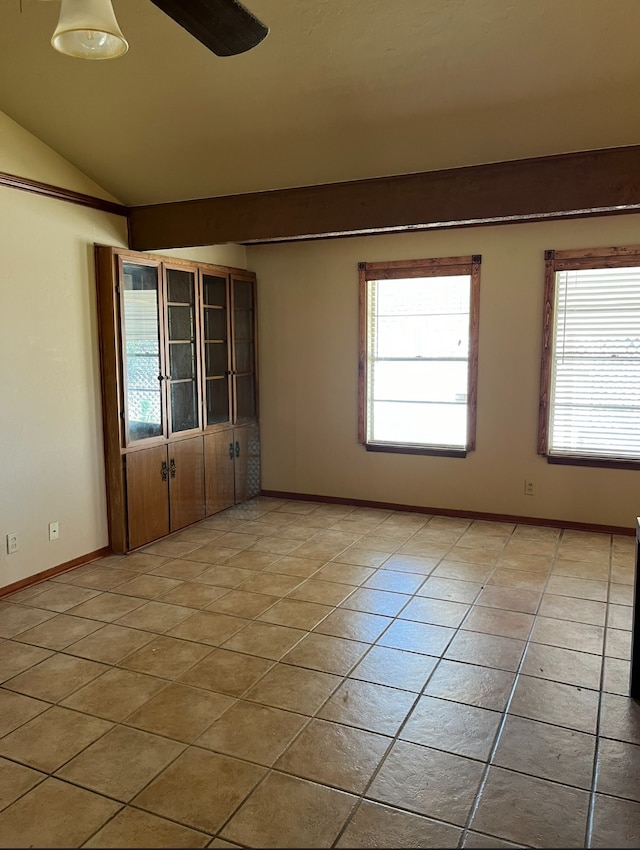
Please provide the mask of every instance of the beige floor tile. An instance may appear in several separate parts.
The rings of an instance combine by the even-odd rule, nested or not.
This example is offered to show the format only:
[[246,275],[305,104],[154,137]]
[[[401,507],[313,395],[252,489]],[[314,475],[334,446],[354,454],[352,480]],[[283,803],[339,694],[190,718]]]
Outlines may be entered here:
[[257,575],[254,570],[229,566],[225,563],[224,565],[218,564],[212,566],[198,576],[198,582],[209,584],[220,587],[235,588],[241,586],[248,580],[253,578]]
[[579,560],[569,560],[562,557],[562,553],[559,553],[560,556],[555,559],[552,571],[552,575],[565,576],[581,579],[606,582],[609,578],[609,566],[607,558],[603,558],[597,563]]
[[146,702],[160,690],[166,686],[166,680],[127,670],[112,668],[62,701],[61,705],[115,722],[120,722]]
[[451,601],[433,599],[426,597],[416,597],[403,609],[399,615],[402,619],[419,621],[425,623],[456,628],[460,625],[469,610],[469,606],[465,604]]
[[217,598],[206,606],[208,611],[249,619],[253,619],[277,602],[280,597],[247,592],[240,590],[231,590],[225,592],[224,596]]
[[11,640],[6,640],[0,643],[0,683],[24,671],[52,655],[51,651],[46,650],[42,648],[29,645],[25,645]]
[[611,628],[607,628],[605,639],[605,655],[625,660],[629,660],[631,655],[631,632],[624,630]]
[[463,757],[398,740],[384,761],[366,796],[376,801],[395,806],[457,825],[464,826],[472,806],[483,772],[483,764]]
[[253,574],[242,586],[242,590],[254,593],[259,593],[279,597],[285,596],[289,593],[303,581],[302,577],[275,573],[271,572],[263,572],[265,573]]
[[167,632],[169,636],[202,643],[212,646],[218,646],[252,621],[246,619],[207,611],[198,611],[172,628]]
[[117,726],[57,771],[56,776],[122,801],[129,801],[184,750],[183,744],[131,728]]
[[272,765],[308,721],[308,717],[269,706],[238,700],[198,738],[197,746],[202,747],[267,766]]
[[337,583],[356,587],[377,574],[376,570],[372,568],[346,564],[334,561],[323,565],[312,577],[317,580]]
[[339,555],[339,562],[357,566],[376,568],[381,566],[386,561],[389,556],[387,552],[362,547],[362,540],[359,545],[351,546]]
[[182,683],[191,685],[231,696],[238,697],[257,682],[271,667],[273,662],[265,659],[223,649],[217,649],[179,678]]
[[328,543],[318,542],[313,538],[302,543],[295,551],[296,555],[300,557],[315,559],[320,559],[327,561],[334,559],[346,548],[348,544],[332,543]]
[[373,642],[380,636],[392,621],[390,618],[368,613],[340,608],[335,610],[325,618],[316,626],[315,631],[321,633],[353,640],[359,640],[365,642]]
[[[139,573],[144,573],[149,572],[174,558],[163,555],[150,554],[145,551],[139,551],[127,555],[121,560],[118,566],[123,569],[132,570]],[[162,541],[168,543],[171,541]]]
[[335,582],[316,580],[312,578],[304,582],[297,587],[289,594],[288,598],[293,599],[333,606],[337,605],[350,598],[354,593],[354,588],[349,585],[342,584]]
[[204,847],[210,841],[210,836],[145,812],[128,807],[125,807],[87,842],[82,846],[93,848],[183,848]]
[[318,713],[318,717],[338,723],[349,725],[384,735],[395,735],[409,713],[416,699],[415,693],[354,679],[346,679],[321,709]]
[[493,763],[499,766],[545,779],[590,790],[592,782],[596,736],[511,715],[506,720],[494,758]]
[[432,577],[446,578],[451,579],[469,582],[484,583],[489,577],[494,569],[494,565],[485,565],[462,562],[451,560],[451,553],[447,554],[446,559],[442,560],[432,573]]
[[617,694],[628,697],[630,685],[630,661],[609,657],[605,657],[604,661],[603,676],[603,691]]
[[472,548],[460,545],[460,540],[458,540],[455,546],[451,548],[447,556],[447,560],[454,562],[486,566],[494,566],[501,554],[501,550]]
[[192,743],[221,715],[236,702],[232,697],[179,684],[173,683],[163,689],[127,718],[126,723],[139,729],[187,743]]
[[510,610],[524,613],[535,614],[541,598],[541,592],[496,586],[487,586],[479,595],[476,601],[476,605]]
[[491,850],[499,850],[511,848],[521,848],[523,845],[514,844],[491,836],[487,836],[477,832],[469,831],[465,840],[462,846],[465,848],[477,848]]
[[604,644],[604,627],[537,616],[531,635],[531,641],[538,643],[602,655]]
[[[633,610],[632,606],[613,604],[609,603],[608,608],[607,627],[626,630],[631,630],[633,626]],[[20,639],[24,639],[23,634]]]
[[520,538],[539,540],[541,541],[550,540],[558,541],[561,535],[561,529],[547,526],[542,526],[530,524],[518,524],[514,530],[513,535],[514,538]]
[[542,539],[534,537],[528,538],[523,536],[516,531],[511,539],[507,542],[504,552],[505,556],[517,555],[554,556],[557,546],[557,541],[555,538],[547,539]]
[[460,628],[467,631],[473,631],[524,640],[528,639],[534,619],[534,615],[505,609],[473,606]]
[[160,597],[158,602],[169,602],[175,605],[183,605],[188,608],[205,608],[213,602],[228,593],[227,587],[218,587],[214,584],[205,584],[199,581],[185,581],[177,587]]
[[603,602],[607,601],[607,581],[593,581],[570,577],[562,575],[552,574],[549,578],[546,588],[546,592],[551,594]]
[[392,739],[362,730],[322,720],[316,719],[310,722],[274,765],[275,769],[346,791],[358,794],[363,793],[376,768],[392,742]]
[[370,613],[393,617],[398,614],[411,599],[411,595],[360,587],[355,590],[340,602],[340,607]]
[[112,624],[101,624],[99,630],[73,644],[66,648],[66,653],[109,664],[116,664],[123,658],[153,640],[153,634]]
[[260,536],[240,532],[242,531],[230,531],[216,539],[218,544],[219,545],[239,550],[245,550],[261,539]]
[[52,702],[57,702],[104,672],[108,669],[106,665],[84,659],[57,653],[15,677],[5,682],[3,687],[40,699]]
[[203,563],[182,559],[173,559],[150,571],[154,575],[161,576],[186,582],[192,582],[207,569],[207,565]]
[[596,793],[595,798],[592,830],[590,843],[589,847],[598,848],[637,848],[640,831],[640,803],[615,798]]
[[461,580],[436,576],[430,576],[417,592],[417,595],[464,603],[472,603],[475,599],[483,586],[480,582],[465,581]]
[[100,591],[87,588],[78,587],[70,584],[59,584],[25,601],[23,604],[58,612],[62,613],[98,595]]
[[526,644],[522,641],[497,635],[483,634],[474,632],[460,631],[453,639],[445,654],[446,659],[515,672],[517,670]]
[[306,631],[268,623],[254,621],[223,643],[225,649],[231,650],[274,660],[279,660],[302,638],[306,635]]
[[521,672],[527,675],[592,689],[599,689],[602,661],[602,657],[567,649],[538,644],[530,644],[523,663]]
[[[264,536],[251,546],[248,552],[264,553],[274,555],[282,555],[287,554],[297,547],[298,541],[283,537],[275,536]],[[274,562],[275,559],[269,558],[266,565],[262,562],[265,566]]]
[[528,846],[541,847],[583,847],[585,839],[589,801],[589,793],[578,789],[565,787],[545,780],[523,775],[492,766],[482,794],[479,805],[471,824],[473,829]]
[[54,650],[61,650],[83,637],[101,628],[102,624],[97,621],[61,614],[33,628],[21,633],[18,639],[26,643]]
[[318,671],[278,663],[253,687],[244,696],[248,700],[307,715],[315,714],[340,683],[340,677]]
[[437,656],[441,655],[445,650],[449,642],[455,633],[455,629],[407,620],[395,620],[378,640],[379,645]]
[[496,586],[507,587],[524,590],[537,591],[543,591],[547,580],[547,575],[523,570],[511,569],[505,566],[498,566],[491,575],[488,581],[488,586]]
[[334,610],[332,606],[288,598],[277,602],[257,618],[260,621],[299,629],[310,630]]
[[57,706],[53,706],[47,711],[39,715],[0,740],[0,753],[8,758],[46,772],[52,772],[108,731],[114,725],[108,722]]
[[416,556],[438,562],[447,555],[451,548],[449,544],[438,543],[431,541],[412,538],[398,548],[396,554]]
[[294,555],[280,557],[276,562],[265,570],[266,573],[273,572],[286,575],[297,576],[303,578],[307,578],[315,574],[320,567],[325,563],[322,559],[313,559],[305,558]]
[[369,801],[363,800],[349,824],[335,846],[339,848],[365,847],[372,848],[408,847],[423,848],[456,848],[462,834],[461,829],[445,824],[430,820],[421,816]]
[[602,738],[599,745],[598,760],[598,772],[596,790],[599,792],[640,802],[640,746],[625,742]]
[[611,738],[636,744],[640,744],[640,703],[626,695],[622,696],[609,693],[603,693],[601,701],[601,712],[599,734],[604,737]]
[[523,717],[573,729],[595,735],[597,725],[599,698],[598,692],[582,687],[533,677],[529,675],[519,675],[509,712]]
[[235,554],[225,562],[227,566],[240,568],[244,570],[260,571],[264,569],[277,561],[280,556],[278,553],[257,551],[252,547],[251,549],[246,549]]
[[55,612],[47,610],[30,607],[24,607],[18,604],[4,603],[0,602],[0,638],[11,638],[52,618],[55,616]]
[[186,540],[178,540],[171,538],[164,540],[159,540],[146,547],[143,551],[147,557],[158,556],[175,559],[188,556],[191,551],[198,546],[198,542]]
[[508,533],[493,535],[479,532],[470,527],[467,531],[463,533],[457,542],[456,546],[478,549],[496,550],[500,552],[503,550],[508,539]]
[[286,663],[339,675],[346,675],[369,648],[369,644],[316,633],[306,635],[281,659]]
[[143,598],[128,596],[117,593],[105,592],[77,606],[68,612],[76,616],[99,620],[105,622],[111,622],[140,607],[146,602]]
[[198,563],[219,565],[223,564],[230,558],[237,554],[237,549],[232,548],[219,545],[217,541],[218,538],[212,542],[199,547],[188,552],[184,560],[194,561]]
[[381,646],[373,646],[364,658],[350,674],[351,678],[393,687],[415,692],[421,691],[439,660],[435,657]]
[[399,735],[402,740],[476,759],[488,760],[502,716],[501,713],[474,706],[428,696],[421,696],[414,707]]
[[605,603],[586,599],[580,599],[544,593],[542,599],[538,613],[541,616],[590,624],[598,626],[605,626],[607,607]]
[[617,563],[614,559],[612,563],[610,577],[611,581],[621,585],[625,585],[632,587],[634,583],[635,570],[635,566],[633,562],[626,564]]
[[168,604],[163,601],[151,601],[114,621],[119,625],[148,631],[158,634],[163,633],[182,622],[194,613],[194,609],[175,604]]
[[180,676],[211,652],[211,646],[165,636],[160,636],[124,658],[119,663],[122,667],[151,675],[173,680]]
[[119,810],[121,804],[54,778],[48,778],[0,813],[0,834],[6,847],[79,847]]
[[267,772],[264,768],[199,748],[190,747],[182,754],[132,801],[135,806],[204,832],[214,835]]
[[364,587],[387,591],[402,594],[415,594],[424,582],[426,577],[422,574],[410,573],[393,570],[380,569],[362,583]]
[[442,660],[428,682],[424,690],[427,695],[496,711],[503,711],[514,683],[515,673],[453,661]]
[[4,809],[46,778],[45,774],[0,757],[0,810]]
[[553,560],[550,555],[540,553],[530,554],[510,552],[507,547],[497,562],[497,566],[507,568],[511,570],[518,570],[545,575],[549,574],[552,568]]
[[147,599],[154,599],[171,590],[179,586],[180,582],[177,580],[156,575],[146,574],[148,575],[140,575],[133,579],[119,586],[118,592],[129,596],[140,597]]
[[332,527],[325,530],[321,530],[316,533],[312,539],[312,543],[331,544],[342,547],[340,551],[347,551],[347,546],[349,550],[355,546],[361,538],[362,534],[358,532],[348,531],[340,531]]
[[51,707],[49,703],[3,689],[0,689],[0,737],[6,735]]
[[77,586],[89,588],[100,591],[107,591],[112,590],[125,582],[135,577],[136,573],[133,571],[120,569],[110,566],[97,566],[89,564],[84,567],[78,568],[70,572],[67,578],[67,582]]
[[355,796],[301,779],[280,774],[272,773],[252,794],[221,832],[222,837],[247,846],[294,848],[305,847],[326,847],[331,846],[357,801]]
[[384,563],[384,569],[388,570],[412,573],[424,576],[428,576],[435,568],[441,558],[437,557],[432,558],[399,552],[387,558]]

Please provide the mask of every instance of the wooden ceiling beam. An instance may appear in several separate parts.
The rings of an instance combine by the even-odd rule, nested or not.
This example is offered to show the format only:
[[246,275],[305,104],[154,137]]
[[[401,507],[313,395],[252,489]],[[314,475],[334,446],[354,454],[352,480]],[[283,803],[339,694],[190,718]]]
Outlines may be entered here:
[[246,244],[348,236],[610,214],[640,210],[640,145],[387,177],[133,207],[129,209],[131,249],[146,250],[230,243]]

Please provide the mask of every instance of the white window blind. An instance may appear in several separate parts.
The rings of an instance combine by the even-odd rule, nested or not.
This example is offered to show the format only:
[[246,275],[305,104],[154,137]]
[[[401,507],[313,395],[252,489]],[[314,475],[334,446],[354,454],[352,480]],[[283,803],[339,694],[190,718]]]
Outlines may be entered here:
[[468,389],[471,275],[449,275],[407,279],[373,280],[368,281],[367,376],[367,440],[371,442],[458,449],[467,448]]
[[556,275],[550,416],[549,454],[640,460],[640,266],[559,271]]

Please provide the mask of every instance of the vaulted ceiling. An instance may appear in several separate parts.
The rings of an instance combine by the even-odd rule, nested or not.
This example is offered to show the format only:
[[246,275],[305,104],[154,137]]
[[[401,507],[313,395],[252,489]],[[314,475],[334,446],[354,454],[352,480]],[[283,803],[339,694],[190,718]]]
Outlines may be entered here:
[[115,13],[131,47],[122,59],[100,62],[72,59],[54,52],[49,43],[60,5],[32,0],[0,0],[0,109],[61,154],[125,204],[137,205],[398,174],[640,143],[640,1],[631,0],[243,0],[271,30],[265,41],[247,54],[221,58],[210,52],[146,0],[114,0]]

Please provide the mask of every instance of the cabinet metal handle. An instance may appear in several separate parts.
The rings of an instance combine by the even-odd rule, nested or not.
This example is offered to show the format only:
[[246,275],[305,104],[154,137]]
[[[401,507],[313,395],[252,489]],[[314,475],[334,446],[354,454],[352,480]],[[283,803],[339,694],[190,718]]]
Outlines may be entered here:
[[230,443],[229,446],[229,456],[232,461],[234,458],[234,447],[233,443]]
[[168,467],[166,461],[162,461],[161,466],[161,471],[162,481],[167,481],[168,479]]
[[176,463],[174,458],[171,458],[170,463],[170,474],[172,478],[176,478]]
[[238,441],[236,441],[235,444],[235,456],[237,459],[240,455],[240,445]]

